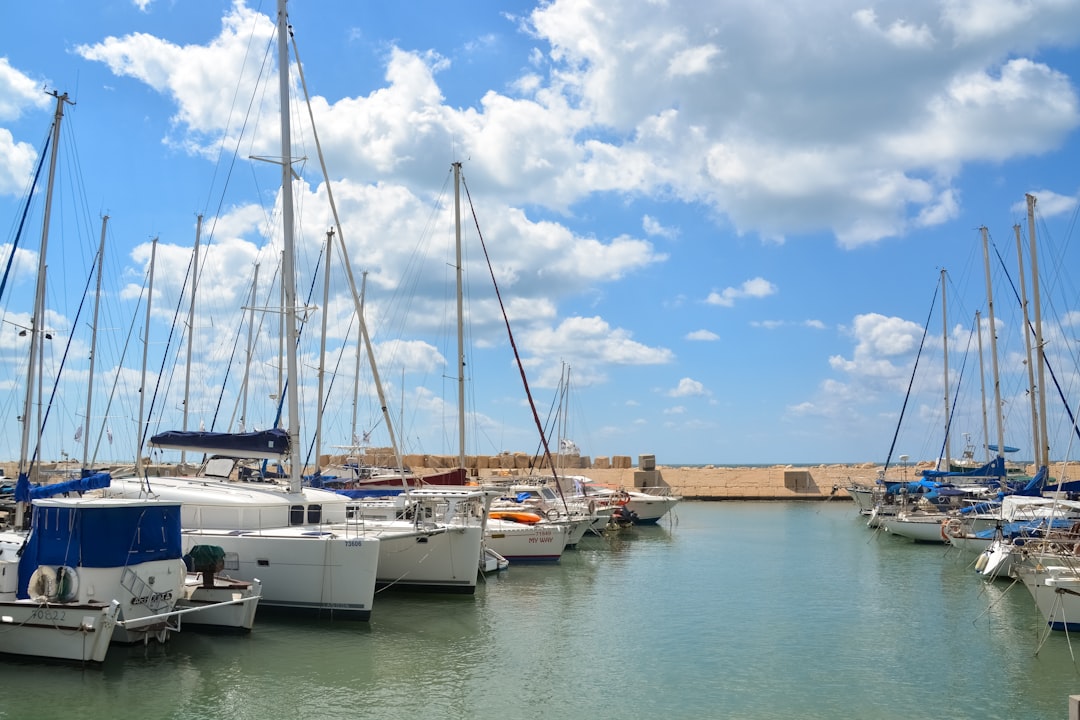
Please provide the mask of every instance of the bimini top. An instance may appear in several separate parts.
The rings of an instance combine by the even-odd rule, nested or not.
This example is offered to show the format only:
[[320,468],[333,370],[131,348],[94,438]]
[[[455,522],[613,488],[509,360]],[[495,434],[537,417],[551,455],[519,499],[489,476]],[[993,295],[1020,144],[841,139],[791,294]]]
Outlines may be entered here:
[[284,429],[274,429],[243,433],[202,432],[198,431],[168,431],[152,436],[150,440],[151,445],[158,448],[191,451],[234,458],[278,459],[288,454],[290,447],[288,434]]

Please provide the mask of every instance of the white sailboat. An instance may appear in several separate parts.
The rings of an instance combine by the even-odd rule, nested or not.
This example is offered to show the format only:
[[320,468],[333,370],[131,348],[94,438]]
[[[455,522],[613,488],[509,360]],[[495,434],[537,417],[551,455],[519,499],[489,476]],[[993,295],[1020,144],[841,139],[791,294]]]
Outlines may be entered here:
[[70,491],[84,492],[109,483],[109,474],[102,473],[44,487],[34,487],[29,480],[35,463],[29,452],[35,382],[40,372],[37,355],[45,317],[45,267],[60,126],[67,94],[52,93],[56,100],[36,290],[29,331],[29,357],[22,418],[22,431],[14,526],[0,533],[0,653],[85,662],[102,662],[112,641],[133,642],[154,637],[164,640],[172,628],[169,622],[186,574],[179,542],[179,506],[146,500],[112,500],[51,497]]
[[[282,271],[288,429],[237,434],[215,433],[171,434],[159,446],[193,450],[223,454],[231,458],[288,458],[289,475],[285,487],[272,483],[228,483],[233,459],[223,460],[198,477],[140,478],[117,481],[105,493],[115,496],[167,498],[181,503],[185,551],[199,545],[217,546],[223,549],[222,572],[235,579],[262,582],[262,606],[289,611],[313,611],[323,615],[369,620],[374,598],[380,539],[347,518],[339,495],[302,486],[299,434],[299,410],[294,248],[294,222],[289,85],[288,24],[285,0],[278,0],[277,17],[281,138],[281,179],[283,244]],[[328,527],[323,505],[341,523]]]

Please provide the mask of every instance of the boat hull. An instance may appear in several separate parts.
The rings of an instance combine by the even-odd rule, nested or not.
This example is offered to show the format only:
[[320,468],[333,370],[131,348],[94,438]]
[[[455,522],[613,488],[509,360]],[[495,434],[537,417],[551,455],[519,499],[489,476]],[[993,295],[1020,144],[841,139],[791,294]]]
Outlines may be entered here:
[[512,563],[527,562],[554,562],[560,559],[567,543],[567,531],[565,527],[554,523],[539,523],[527,525],[504,520],[489,520],[486,532],[486,545]]
[[182,535],[186,552],[196,545],[218,545],[225,552],[223,572],[234,578],[252,582],[259,580],[262,584],[260,607],[279,611],[308,612],[344,619],[370,620],[379,556],[379,539],[367,537],[348,537],[321,529],[299,526],[273,530],[255,531],[185,530]]
[[0,654],[96,664],[105,660],[116,626],[120,606],[116,603],[39,603],[27,600],[0,601]]
[[395,536],[381,534],[375,525],[367,524],[367,529],[374,532],[380,539],[380,551],[376,584],[377,590],[388,589],[404,591],[461,594],[475,594],[484,531],[479,526],[442,528],[428,532],[422,531],[406,532],[387,527]]

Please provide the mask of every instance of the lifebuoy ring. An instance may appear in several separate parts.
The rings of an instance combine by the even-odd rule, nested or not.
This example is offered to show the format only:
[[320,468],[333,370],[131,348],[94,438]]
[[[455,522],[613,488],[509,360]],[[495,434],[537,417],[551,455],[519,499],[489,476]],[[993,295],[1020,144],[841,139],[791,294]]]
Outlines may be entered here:
[[549,508],[546,512],[546,516],[549,521],[553,522],[558,520],[560,516],[558,509],[554,508]]
[[951,539],[953,535],[959,535],[962,527],[961,521],[956,518],[949,518],[941,522],[941,530],[940,532],[942,541],[946,543],[951,543]]
[[79,578],[75,568],[68,566],[62,566],[57,569],[56,575],[57,585],[57,600],[65,603],[74,601],[78,598],[79,584]]
[[57,596],[57,591],[58,587],[56,571],[52,567],[46,566],[39,566],[33,573],[30,578],[28,585],[28,593],[31,599],[37,602],[43,602],[55,600]]
[[594,500],[589,500],[587,508],[588,508],[588,512],[590,516],[596,516],[596,505]]

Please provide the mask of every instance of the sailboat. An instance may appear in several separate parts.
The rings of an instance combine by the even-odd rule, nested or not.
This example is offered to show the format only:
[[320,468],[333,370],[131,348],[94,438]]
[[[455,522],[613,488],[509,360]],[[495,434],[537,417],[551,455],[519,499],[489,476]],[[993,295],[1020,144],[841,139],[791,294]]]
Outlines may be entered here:
[[[166,498],[180,503],[185,551],[208,545],[222,548],[221,573],[237,579],[262,582],[262,607],[292,612],[307,611],[334,618],[370,619],[372,609],[381,540],[348,516],[340,495],[302,486],[300,458],[296,299],[295,295],[293,169],[289,107],[289,31],[285,0],[277,0],[277,40],[281,128],[282,272],[287,378],[287,427],[252,433],[175,432],[156,435],[150,443],[157,447],[199,451],[220,456],[207,463],[202,476],[119,479],[103,492],[110,496]],[[272,482],[229,483],[237,461],[242,458],[271,458],[288,465],[289,473],[284,487]]]
[[[35,382],[39,372],[37,352],[45,309],[45,268],[58,142],[67,94],[52,93],[56,100],[36,291],[29,335],[29,359],[24,404],[14,527],[0,533],[0,653],[93,663],[103,662],[110,643],[164,640],[173,628],[174,608],[182,592],[186,569],[181,556],[178,504],[144,499],[107,499],[80,496],[84,493],[110,484],[108,473],[91,474],[64,482],[35,487],[30,480],[38,454],[30,455],[31,411]],[[77,497],[57,497],[73,491]]]

